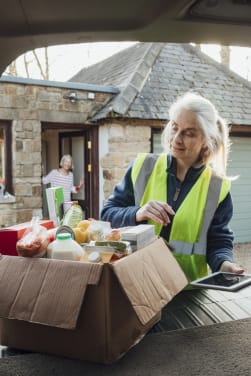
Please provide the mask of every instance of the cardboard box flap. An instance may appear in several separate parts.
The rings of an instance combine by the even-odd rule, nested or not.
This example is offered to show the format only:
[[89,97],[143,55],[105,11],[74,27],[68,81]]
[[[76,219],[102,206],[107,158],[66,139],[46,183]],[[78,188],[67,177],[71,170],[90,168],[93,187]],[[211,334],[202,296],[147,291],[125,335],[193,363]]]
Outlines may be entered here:
[[141,249],[129,256],[120,260],[113,265],[115,272],[137,315],[142,324],[145,324],[151,320],[157,312],[158,312],[179,292],[186,286],[188,282],[186,277],[176,260],[169,249],[166,245],[163,239],[159,238],[148,246]]
[[51,260],[43,258],[39,259],[6,256],[2,256],[0,260],[0,317],[20,320],[68,329],[75,328],[81,306],[85,293],[88,284],[98,284],[102,270],[102,265],[98,264],[87,264],[79,262],[71,261]]

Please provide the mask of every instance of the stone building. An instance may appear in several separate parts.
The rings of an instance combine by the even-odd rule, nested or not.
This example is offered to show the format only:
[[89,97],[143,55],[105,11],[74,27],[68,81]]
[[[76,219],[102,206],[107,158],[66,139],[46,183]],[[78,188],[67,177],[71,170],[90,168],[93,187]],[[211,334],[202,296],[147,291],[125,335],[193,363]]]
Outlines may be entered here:
[[[56,168],[60,157],[59,153],[63,146],[58,144],[60,135],[77,134],[86,138],[86,143],[91,141],[94,145],[97,141],[97,128],[89,125],[88,118],[107,103],[112,96],[119,91],[110,87],[103,88],[98,86],[67,83],[50,82],[27,79],[13,79],[9,77],[2,77],[0,83],[0,108],[1,152],[1,174],[5,179],[6,190],[10,195],[6,194],[0,202],[1,213],[0,218],[0,226],[6,226],[31,220],[32,216],[36,215],[43,216],[42,209],[43,203],[43,188],[41,183],[42,165],[46,167],[47,172],[52,168]],[[65,152],[70,152],[65,146]],[[78,96],[73,98],[72,94]]]

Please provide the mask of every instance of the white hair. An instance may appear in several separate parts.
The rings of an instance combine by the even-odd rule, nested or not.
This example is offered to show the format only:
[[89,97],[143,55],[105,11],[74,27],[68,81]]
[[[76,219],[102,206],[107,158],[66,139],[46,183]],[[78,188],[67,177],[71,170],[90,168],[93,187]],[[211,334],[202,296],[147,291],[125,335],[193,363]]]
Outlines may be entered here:
[[194,113],[197,119],[198,125],[202,130],[205,142],[207,147],[200,157],[203,163],[210,163],[216,172],[221,175],[225,175],[230,144],[229,137],[228,127],[224,120],[219,115],[214,105],[207,99],[195,93],[189,92],[178,98],[176,102],[171,105],[169,112],[169,120],[162,134],[162,146],[166,152],[170,152],[171,128],[173,121],[176,121],[182,110],[188,110]]
[[71,163],[71,169],[73,169],[73,163],[72,156],[69,154],[65,154],[67,155],[63,155],[60,161],[60,167],[62,167],[65,160],[69,160]]

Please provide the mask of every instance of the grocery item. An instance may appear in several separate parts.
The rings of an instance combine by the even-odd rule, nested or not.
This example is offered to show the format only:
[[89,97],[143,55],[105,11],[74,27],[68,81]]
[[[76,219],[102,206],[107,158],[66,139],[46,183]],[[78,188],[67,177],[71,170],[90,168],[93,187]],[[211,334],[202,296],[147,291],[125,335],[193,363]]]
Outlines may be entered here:
[[76,225],[76,227],[81,229],[82,231],[86,231],[89,227],[91,223],[91,221],[86,219],[82,220]]
[[47,256],[53,259],[70,260],[75,261],[79,261],[81,257],[84,253],[85,252],[81,246],[74,240],[72,238],[70,233],[61,233],[57,234],[56,240],[49,244],[49,251],[47,248]]
[[74,239],[75,241],[75,235],[73,230],[70,226],[64,225],[60,226],[59,226],[56,231],[56,235],[62,233],[70,233],[73,240]]
[[64,215],[62,220],[61,225],[66,225],[71,227],[72,228],[76,227],[79,222],[83,219],[83,211],[80,205],[76,204],[74,204],[68,209]]
[[101,256],[103,262],[112,262],[118,259],[130,254],[131,252],[130,242],[114,241],[92,241],[90,242],[91,243],[85,244],[85,251],[89,254],[92,252],[99,252]]
[[110,248],[111,249],[107,249],[104,247],[100,248],[102,247],[86,246],[88,247],[84,250],[87,251],[81,256],[80,261],[83,262],[97,262],[108,263],[113,261],[113,257],[115,256],[115,259],[119,259],[115,255],[114,249]]
[[71,206],[74,205],[78,204],[78,201],[64,201],[62,204],[62,206],[63,216]]
[[57,227],[50,229],[47,230],[47,237],[49,240],[51,242],[55,240],[57,231]]
[[110,222],[94,220],[90,221],[90,226],[88,227],[89,239],[92,240],[100,240],[100,241],[104,240],[107,233],[111,230],[111,226]]
[[155,229],[154,225],[146,224],[139,224],[141,225],[127,227],[122,231],[121,232],[121,240],[125,241],[129,241],[131,245],[132,251],[135,251],[144,247],[150,244],[155,240],[156,240]]
[[49,243],[49,239],[47,235],[47,231],[44,227],[39,224],[40,220],[39,217],[33,217],[30,226],[26,230],[21,238],[17,241],[16,246],[16,250],[19,256],[28,257],[42,257],[45,255],[47,247]]
[[105,236],[105,240],[113,241],[117,241],[121,240],[121,233],[120,229],[111,229]]
[[46,197],[48,209],[49,217],[53,222],[55,227],[59,226],[60,221],[62,218],[62,204],[64,201],[64,196],[62,187],[51,187],[46,189]]
[[80,244],[85,243],[89,241],[89,237],[87,231],[82,231],[80,228],[76,227],[72,229],[74,230],[73,231],[75,236],[75,240]]
[[106,246],[114,248],[120,251],[121,252],[126,252],[127,248],[128,242],[116,241],[95,241],[95,246]]
[[93,262],[98,262],[102,261],[102,259],[99,253],[100,252],[91,252],[88,256],[88,261]]

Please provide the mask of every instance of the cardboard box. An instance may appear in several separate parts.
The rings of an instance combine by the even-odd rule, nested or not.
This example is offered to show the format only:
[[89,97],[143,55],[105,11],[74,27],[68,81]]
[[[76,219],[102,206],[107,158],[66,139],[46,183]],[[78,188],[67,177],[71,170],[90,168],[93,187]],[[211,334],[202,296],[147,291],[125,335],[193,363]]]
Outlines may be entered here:
[[121,234],[121,239],[125,241],[129,241],[131,245],[132,250],[134,251],[142,248],[154,241],[156,238],[155,231],[155,227],[154,225],[146,224],[140,224],[142,225],[127,227]]
[[68,261],[2,256],[0,260],[0,344],[7,346],[27,350],[63,356],[101,363],[110,364],[125,354],[129,349],[140,341],[151,327],[161,319],[161,310],[187,283],[187,279],[173,256],[162,239],[158,239],[149,246],[119,260],[113,264],[96,264]]
[[18,240],[18,231],[9,229],[7,228],[2,228],[4,229],[0,229],[0,254],[8,255],[13,256],[17,256],[16,245],[16,244]]
[[[4,254],[5,255],[17,256],[16,245],[17,241],[21,238],[26,230],[31,224],[31,222],[25,222],[20,224],[19,224],[0,229],[0,253]],[[55,228],[52,220],[42,220],[38,223],[47,229]]]
[[46,189],[46,198],[48,209],[49,217],[53,222],[56,228],[59,225],[63,215],[63,208],[64,196],[62,187],[52,187]]

